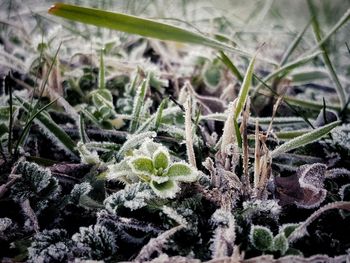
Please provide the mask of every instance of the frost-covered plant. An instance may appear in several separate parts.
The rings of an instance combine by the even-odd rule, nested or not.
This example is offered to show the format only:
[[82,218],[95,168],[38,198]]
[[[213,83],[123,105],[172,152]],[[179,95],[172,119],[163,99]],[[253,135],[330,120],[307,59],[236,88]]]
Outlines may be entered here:
[[258,250],[263,251],[261,252],[268,251],[278,251],[282,255],[286,254],[289,248],[289,242],[288,238],[297,228],[300,224],[285,224],[280,227],[279,232],[275,237],[270,229],[264,226],[252,225],[249,238],[252,245]]
[[72,257],[71,248],[72,250],[72,242],[69,238],[66,231],[62,229],[53,229],[51,230],[44,230],[43,232],[36,234],[33,241],[28,249],[28,255],[29,259],[28,262],[41,262],[45,263],[58,262],[67,262],[70,257]]
[[74,186],[70,194],[70,202],[77,205],[79,202],[82,196],[86,195],[92,190],[92,186],[87,182],[82,182],[84,183],[74,185]]
[[75,244],[74,251],[75,256],[87,259],[101,260],[111,258],[117,251],[117,246],[115,237],[113,233],[103,226],[97,225],[93,225],[88,227],[80,227],[79,232],[73,235],[72,238]]
[[99,89],[92,91],[90,94],[92,101],[93,106],[88,106],[87,111],[92,115],[88,115],[89,118],[96,122],[101,124],[105,128],[121,128],[124,124],[123,120],[117,117],[117,114],[114,107],[113,101],[113,97],[111,91],[106,88],[99,88]]
[[243,211],[242,215],[249,221],[256,217],[268,217],[272,219],[277,220],[278,219],[282,209],[281,207],[276,200],[258,200],[260,199],[252,201],[247,201],[243,202]]
[[96,165],[94,164],[98,164],[101,162],[98,155],[96,151],[90,151],[83,142],[78,142],[77,147],[77,149],[79,152],[82,163]]
[[216,227],[212,241],[211,249],[213,258],[217,258],[226,256],[230,256],[232,255],[236,237],[236,223],[235,219],[233,215],[230,211],[226,211],[223,209],[216,210],[211,219]]
[[249,238],[252,245],[257,249],[261,251],[265,251],[270,250],[273,244],[273,235],[270,229],[264,226],[252,225]]
[[[131,156],[127,156],[119,163],[115,165],[110,165],[107,177],[112,180],[114,179],[121,180],[125,182],[133,182],[142,181],[148,183],[156,195],[162,198],[175,198],[176,193],[180,191],[180,187],[178,186],[178,182],[193,182],[197,180],[198,175],[198,171],[189,164],[182,162],[171,162],[169,150],[162,145],[154,142],[150,139],[147,139],[140,147],[140,148],[133,151]],[[121,168],[125,170],[120,171]]]
[[340,188],[339,193],[340,196],[342,201],[350,201],[350,184],[346,184],[344,185]]
[[18,163],[16,174],[20,174],[21,176],[14,184],[11,189],[11,196],[14,200],[18,202],[22,202],[27,199],[31,200],[31,204],[38,208],[39,210],[44,209],[49,201],[55,199],[60,192],[60,187],[56,178],[52,177],[50,170],[41,167],[37,164],[25,161]]
[[139,182],[134,184],[128,185],[123,189],[113,194],[104,200],[104,204],[107,210],[115,215],[122,208],[127,208],[131,210],[131,211],[139,209],[146,206],[148,201],[156,197],[153,193],[148,184]]
[[349,141],[350,133],[350,124],[344,124],[335,128],[331,131],[332,140],[328,140],[329,143],[337,145],[343,148],[349,152],[350,152],[350,139]]
[[17,227],[17,226],[10,218],[4,217],[5,218],[0,218],[0,240],[6,240],[6,241],[10,239],[14,234]]

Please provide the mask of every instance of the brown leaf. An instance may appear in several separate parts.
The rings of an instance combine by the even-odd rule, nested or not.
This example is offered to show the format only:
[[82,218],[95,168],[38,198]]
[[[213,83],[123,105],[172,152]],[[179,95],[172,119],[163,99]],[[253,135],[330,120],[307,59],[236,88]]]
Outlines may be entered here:
[[314,208],[319,206],[324,200],[326,196],[327,192],[324,188],[324,182],[326,175],[327,169],[326,165],[319,163],[314,163],[316,164],[302,166],[298,169],[297,173],[291,176],[287,177],[275,177],[275,193],[276,197],[280,200],[279,204],[282,205],[295,204],[298,206],[306,208]]

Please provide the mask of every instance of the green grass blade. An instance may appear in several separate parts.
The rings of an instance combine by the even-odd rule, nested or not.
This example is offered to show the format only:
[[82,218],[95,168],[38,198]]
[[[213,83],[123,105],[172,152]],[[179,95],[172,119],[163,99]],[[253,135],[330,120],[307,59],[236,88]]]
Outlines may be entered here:
[[271,157],[273,158],[277,156],[282,153],[284,153],[303,146],[316,141],[328,133],[334,128],[340,124],[342,122],[338,121],[336,121],[316,129],[310,132],[303,135],[297,137],[281,145],[271,152]]
[[310,50],[310,54],[311,53],[315,51],[327,42],[331,36],[345,24],[347,23],[350,18],[350,7],[332,28],[323,38],[319,40],[316,46]]
[[[42,128],[49,138],[53,140],[60,148],[64,150],[69,154],[73,156],[77,156],[75,150],[75,143],[64,130],[63,130],[46,114],[45,114],[44,110],[56,101],[52,101],[52,102],[42,108],[31,117],[29,121],[33,121],[39,125]],[[23,109],[29,113],[31,109],[30,104],[26,102],[21,98],[17,97],[17,98],[21,103],[23,105]]]
[[304,129],[302,130],[297,130],[287,131],[275,132],[276,135],[279,140],[288,140],[293,139],[297,137],[301,136],[313,130],[308,129]]
[[233,63],[226,55],[223,51],[220,51],[220,59],[227,67],[237,79],[241,82],[243,81],[243,77],[237,68]]
[[238,96],[236,107],[234,114],[234,120],[237,120],[242,111],[247,99],[251,85],[253,74],[254,66],[256,55],[255,55],[250,62],[248,66],[247,71],[243,80]]
[[85,124],[84,113],[82,112],[80,112],[79,119],[79,133],[81,141],[85,144],[86,143],[90,140],[89,139],[85,130]]
[[158,130],[161,124],[163,113],[164,108],[167,103],[168,100],[167,99],[163,99],[157,110],[155,122],[155,131],[159,131]]
[[303,29],[296,37],[290,45],[284,54],[281,60],[280,65],[283,66],[287,61],[290,56],[294,51],[300,42],[302,38],[307,30],[311,23],[311,20],[310,20]]
[[[332,63],[328,55],[327,49],[325,43],[321,43],[322,39],[322,35],[320,27],[317,18],[317,13],[316,9],[311,0],[307,1],[309,8],[310,12],[313,17],[312,21],[312,25],[315,37],[318,44],[318,45],[323,52],[322,57],[325,65],[329,73],[331,80],[334,82],[338,97],[342,107],[344,107],[346,103],[347,97],[346,93],[341,83],[340,82]],[[349,14],[345,17],[349,17],[346,20],[350,17],[350,11]],[[346,23],[344,21],[342,24]]]
[[139,124],[141,111],[142,107],[144,104],[146,93],[149,83],[149,75],[146,80],[143,81],[135,97],[134,102],[132,117],[132,120],[130,124],[130,132],[134,132],[137,128]]
[[[265,82],[265,83],[272,79],[276,77],[282,76],[283,77],[287,75],[290,71],[303,65],[323,53],[318,51],[310,55],[297,59],[294,61],[284,65],[284,66],[274,71],[262,80]],[[261,82],[255,89],[253,93],[253,97],[255,96],[260,89],[261,88],[264,86]]]
[[[124,32],[162,40],[167,40],[202,45],[217,49],[236,53],[246,57],[252,57],[249,53],[225,44],[201,34],[189,31],[183,28],[164,23],[158,22],[154,20],[137,17],[120,13],[112,12],[66,4],[60,3],[55,3],[49,10],[50,14],[58,16],[75,21],[115,30]],[[275,64],[275,62],[268,61],[271,63]]]
[[[40,109],[31,116],[29,118],[26,122],[26,123],[22,132],[19,138],[15,148],[15,156],[18,151],[19,146],[22,146],[27,135],[31,126],[32,122],[37,118],[39,114],[49,107],[54,103],[55,103],[57,99],[52,101]],[[23,105],[26,111],[28,111],[29,114],[30,112],[30,108],[29,104],[25,103],[23,100],[18,97],[17,98]],[[27,105],[24,105],[25,104]]]
[[105,87],[105,70],[103,54],[103,49],[101,49],[100,57],[100,61],[99,76],[99,89],[104,89]]

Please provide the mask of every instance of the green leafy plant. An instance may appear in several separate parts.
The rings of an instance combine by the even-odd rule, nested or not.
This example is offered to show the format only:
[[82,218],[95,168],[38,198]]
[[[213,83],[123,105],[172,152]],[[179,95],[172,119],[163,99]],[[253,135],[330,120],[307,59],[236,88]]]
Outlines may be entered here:
[[[140,148],[133,151],[132,155],[127,157],[118,164],[109,166],[109,171],[107,177],[110,179],[118,179],[122,176],[117,172],[123,166],[125,170],[125,178],[133,181],[136,179],[148,183],[156,195],[162,198],[174,198],[176,194],[180,189],[178,182],[192,182],[196,181],[198,177],[198,173],[195,168],[191,167],[189,164],[182,162],[172,162],[170,156],[169,152],[165,147],[158,143],[156,143],[151,140],[147,140],[141,144]],[[118,174],[113,174],[115,169]]]

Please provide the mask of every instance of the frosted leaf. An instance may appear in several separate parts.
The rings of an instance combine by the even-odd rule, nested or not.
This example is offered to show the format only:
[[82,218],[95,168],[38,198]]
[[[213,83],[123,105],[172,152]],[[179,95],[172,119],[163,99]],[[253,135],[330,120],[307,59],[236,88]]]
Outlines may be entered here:
[[247,201],[243,202],[243,210],[245,211],[243,215],[249,220],[250,220],[254,217],[261,217],[263,216],[271,218],[277,220],[281,212],[282,208],[281,207],[276,200],[255,200],[253,201]]
[[166,175],[172,179],[173,180],[185,182],[192,182],[196,181],[198,176],[197,171],[188,164],[184,163],[180,163],[179,162],[171,164],[167,171]]
[[78,203],[81,196],[84,195],[88,194],[92,189],[92,186],[87,182],[82,182],[84,183],[74,185],[74,186],[70,194],[70,198],[71,202],[76,203]]
[[317,207],[326,199],[327,190],[323,189],[324,187],[324,182],[327,170],[327,166],[323,164],[319,163],[314,163],[316,164],[300,166],[297,173],[299,178],[299,183],[303,190],[303,199],[295,203],[300,207],[309,208]]
[[236,222],[234,217],[232,213],[223,209],[219,209],[214,212],[211,218],[211,222],[212,221],[216,227],[212,240],[211,249],[213,258],[218,258],[232,255],[233,249],[235,244],[236,234]]
[[154,181],[159,184],[162,183],[166,182],[170,180],[170,178],[166,176],[161,176],[151,175],[151,177],[150,177],[152,181]]
[[280,227],[279,231],[280,233],[283,232],[285,236],[286,237],[288,238],[300,224],[294,223],[290,223],[288,224],[284,224]]
[[271,230],[266,227],[262,226],[252,225],[249,237],[251,244],[257,249],[261,251],[265,251],[270,249],[272,247],[273,241],[273,235],[271,231]]
[[174,209],[170,207],[166,206],[163,206],[162,208],[162,212],[166,215],[171,219],[175,221],[177,224],[187,226],[188,224],[187,220]]
[[147,138],[141,145],[139,150],[145,155],[151,158],[154,154],[157,149],[162,146],[162,145],[153,141],[153,139]]
[[345,184],[347,185],[344,185],[340,188],[339,193],[340,196],[342,201],[350,201],[350,184]]
[[116,164],[108,165],[108,169],[106,173],[106,178],[109,180],[117,180],[126,183],[135,183],[139,181],[139,177],[134,173],[128,163],[130,159],[131,158],[126,158],[120,162]]
[[10,218],[6,218],[6,217],[4,218],[0,218],[0,233],[2,233],[9,228],[12,224],[12,220]]
[[97,225],[93,225],[88,227],[80,227],[79,232],[73,235],[72,239],[75,244],[74,255],[85,259],[104,260],[111,258],[117,251],[116,239],[113,233],[103,226]]
[[180,188],[175,181],[169,181],[162,183],[159,184],[154,181],[151,181],[150,185],[152,189],[156,195],[162,198],[175,198],[176,194],[177,193],[181,190]]
[[161,169],[165,170],[168,167],[170,160],[169,154],[166,148],[165,150],[163,146],[162,148],[156,150],[156,151],[153,155],[153,164],[155,169]]
[[349,141],[350,135],[350,124],[344,124],[335,128],[331,131],[332,140],[328,140],[329,143],[335,144],[350,152],[350,139]]
[[49,169],[45,169],[34,163],[25,161],[19,163],[16,170],[16,174],[21,174],[20,178],[16,180],[15,184],[11,188],[11,197],[16,201],[21,202],[30,198],[31,204],[41,209],[45,207],[48,201],[53,199],[57,197],[60,192],[60,187],[56,178],[52,177]]
[[133,158],[129,161],[129,165],[134,173],[144,175],[150,175],[154,172],[154,168],[152,159],[149,158],[144,156],[140,156],[142,157],[137,157]]
[[274,237],[273,242],[273,250],[278,251],[283,255],[285,254],[289,247],[289,244],[287,239],[284,233],[280,233]]
[[89,151],[83,142],[78,142],[77,147],[77,149],[79,152],[82,163],[95,165],[101,163],[101,162],[98,155],[96,151]]
[[127,185],[125,188],[113,194],[105,199],[104,204],[107,210],[113,214],[117,214],[118,210],[124,207],[128,208],[133,211],[141,208],[147,206],[147,201],[151,200],[154,196],[153,197],[150,187],[145,183],[137,183],[135,184]]
[[28,262],[36,263],[37,262],[49,263],[54,262],[66,262],[71,256],[71,242],[69,239],[66,231],[61,229],[53,229],[51,230],[45,230],[42,232],[37,234],[34,238],[34,240],[31,245],[28,249],[28,258],[29,258]]
[[301,166],[298,170],[298,174],[300,186],[303,187],[308,184],[313,186],[316,188],[323,188],[324,186],[324,181],[327,168],[327,166],[323,164],[319,163],[314,163],[316,164]]
[[137,135],[128,136],[127,140],[120,149],[118,153],[118,157],[122,157],[125,153],[134,148],[140,145],[142,141],[143,141],[147,138],[154,137],[157,135],[155,132],[151,131],[152,132],[147,132],[136,134]]

